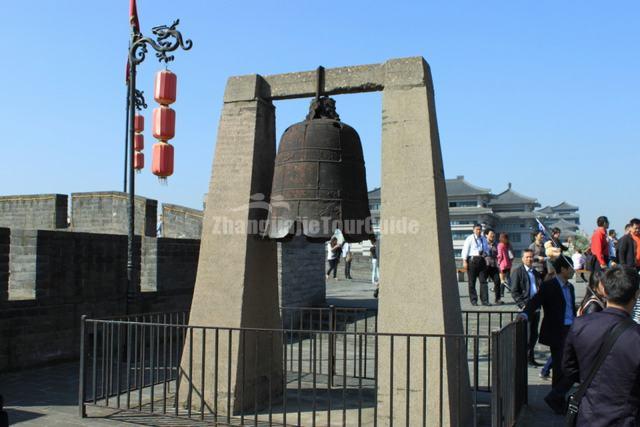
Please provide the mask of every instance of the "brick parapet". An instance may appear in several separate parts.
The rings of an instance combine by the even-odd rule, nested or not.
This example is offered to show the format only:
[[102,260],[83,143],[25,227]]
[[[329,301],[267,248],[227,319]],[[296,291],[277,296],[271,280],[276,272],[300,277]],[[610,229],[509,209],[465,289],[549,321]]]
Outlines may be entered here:
[[[129,217],[128,212],[128,194],[123,192],[87,192],[83,193],[72,193],[71,198],[71,231],[117,234],[128,234]],[[152,237],[156,236],[157,210],[157,201],[140,196],[135,196],[134,203],[135,207],[134,224],[135,234]]]
[[61,194],[36,194],[34,195],[16,195],[0,196],[0,227],[28,229],[57,229],[66,228],[68,224],[68,217],[67,213],[68,203],[68,196]]
[[162,237],[175,238],[200,239],[202,231],[202,225],[204,213],[203,211],[182,206],[164,203],[162,206]]
[[0,228],[0,307],[8,300],[8,295],[9,262],[10,246],[10,229],[6,228]]

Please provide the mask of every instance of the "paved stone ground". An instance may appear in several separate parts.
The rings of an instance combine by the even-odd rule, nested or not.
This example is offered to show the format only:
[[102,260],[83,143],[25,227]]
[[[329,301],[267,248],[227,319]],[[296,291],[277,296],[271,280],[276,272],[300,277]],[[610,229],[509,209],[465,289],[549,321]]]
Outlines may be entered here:
[[[77,406],[78,374],[77,363],[67,363],[54,366],[0,375],[0,392],[5,398],[5,405],[12,423],[18,425],[56,426],[93,425],[206,425],[195,420],[178,420],[174,418],[136,414],[93,408],[89,410],[90,419],[79,419]],[[329,280],[327,284],[327,302],[340,307],[358,307],[377,308],[377,302],[372,296],[374,288],[368,281],[368,272],[363,267],[353,271],[354,280]],[[550,427],[563,425],[563,418],[554,415],[544,402],[543,398],[550,388],[550,382],[538,377],[539,369],[529,368],[529,404],[524,410],[518,426],[541,426]],[[465,283],[461,283],[459,287],[462,309],[470,309]],[[508,294],[504,301],[509,304],[489,307],[493,310],[506,311],[516,310]],[[539,346],[537,357],[540,362],[547,359],[546,347]],[[351,408],[347,413],[348,425],[357,419],[357,412]],[[371,418],[371,408],[365,408],[364,412],[363,424],[367,425]],[[332,425],[341,425],[341,410],[332,416]],[[577,283],[578,299],[583,295],[585,285]],[[487,374],[481,368],[479,376]],[[486,396],[480,396],[481,400],[486,400]],[[348,348],[353,343],[348,340]],[[287,421],[295,423],[294,418]],[[338,356],[342,352],[338,349]]]

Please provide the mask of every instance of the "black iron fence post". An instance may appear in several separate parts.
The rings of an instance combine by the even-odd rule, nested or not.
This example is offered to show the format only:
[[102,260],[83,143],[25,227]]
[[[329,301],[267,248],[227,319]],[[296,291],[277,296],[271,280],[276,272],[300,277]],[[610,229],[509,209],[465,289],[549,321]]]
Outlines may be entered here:
[[[474,395],[474,426],[478,421],[478,394],[484,381],[480,364],[490,363],[491,427],[513,426],[527,397],[526,322],[512,322],[486,336],[488,327],[458,335],[437,335],[372,333],[354,325],[366,311],[331,306],[314,309],[322,313],[319,331],[313,321],[300,323],[299,329],[228,328],[227,389],[231,389],[232,334],[237,333],[240,348],[245,348],[246,332],[257,341],[263,332],[272,337],[283,334],[283,365],[285,372],[282,378],[282,420],[286,424],[286,416],[310,411],[313,423],[326,424],[315,417],[324,412],[329,425],[333,415],[342,415],[342,424],[350,425],[361,424],[365,408],[373,409],[374,424],[379,413],[377,407],[379,338],[388,339],[391,346],[389,372],[389,385],[392,390],[403,385],[407,400],[399,405],[393,404],[391,411],[407,425],[420,423],[417,412],[411,412],[409,391],[420,383],[420,378],[411,378],[413,365],[421,352],[416,340],[422,339],[423,398],[422,421],[443,415],[444,383],[439,384],[440,402],[435,411],[427,413],[427,339],[439,345],[440,374],[444,373],[444,344],[454,339],[462,347],[467,340],[471,346],[466,351],[472,380],[469,386]],[[192,362],[200,359],[202,368],[200,372],[201,393],[205,392],[205,378],[206,330],[215,331],[215,362],[220,357],[218,349],[218,328],[202,327],[202,354],[191,354],[196,333],[186,325],[186,315],[164,315],[164,321],[155,313],[149,314],[102,319],[81,317],[79,403],[79,417],[87,417],[86,408],[93,406],[119,410],[121,395],[130,410],[152,414],[173,412],[175,416],[190,419],[193,415],[190,409],[198,405],[191,395],[194,386]],[[252,413],[247,404],[253,391],[253,424],[260,423],[261,417],[256,389],[247,389],[243,381],[239,393],[239,420]],[[317,346],[315,334],[325,334],[328,340],[324,347],[328,352],[328,376],[317,381]],[[182,348],[186,353],[189,389],[182,393],[189,403],[181,412],[178,375]],[[366,373],[363,349],[370,334],[374,340],[373,357],[373,377],[369,378]],[[219,389],[217,366],[211,380],[206,379],[215,401],[212,415],[216,417]],[[252,368],[257,377],[260,360],[245,363],[244,356],[238,368],[244,381],[253,381],[245,375]],[[203,394],[196,394],[200,405],[198,417],[206,420],[208,408]],[[314,386],[309,390],[314,400],[307,409],[302,403],[307,380]],[[227,422],[232,416],[231,404],[237,399],[230,394],[227,398]],[[304,371],[306,342],[309,341],[309,372]],[[407,377],[400,377],[396,369],[404,362]],[[353,359],[349,354],[352,336],[355,344]],[[271,387],[273,378],[269,378],[269,408],[271,413]],[[490,347],[480,347],[483,340],[490,340]],[[158,394],[151,388],[157,385],[163,387]],[[303,318],[307,317],[304,310],[296,308]],[[167,366],[173,366],[171,375],[166,374]],[[137,402],[130,406],[131,392]],[[120,389],[120,380],[126,383],[126,389]],[[122,327],[126,327],[125,336],[120,336]],[[406,342],[406,350],[396,343]],[[175,385],[176,389],[172,397],[169,392]],[[120,363],[124,371],[120,379]],[[326,399],[316,399],[326,393]],[[114,370],[116,387],[113,391]],[[351,373],[351,360],[355,369]],[[337,363],[342,371],[337,372]]]
[[329,345],[328,368],[328,381],[329,387],[333,387],[334,383],[334,376],[336,372],[335,366],[336,360],[336,337],[335,333],[336,329],[336,309],[334,305],[329,305]]
[[502,424],[501,413],[502,415],[501,404],[501,379],[499,374],[500,370],[499,368],[500,360],[500,347],[499,343],[500,335],[500,331],[493,331],[490,338],[492,343],[491,358],[491,363],[493,364],[492,375],[491,406],[491,423],[492,427],[500,427]]
[[520,404],[528,404],[528,373],[527,350],[527,331],[528,327],[526,322],[517,322],[518,347],[520,354],[517,354],[519,366],[519,374],[521,391],[523,400]]
[[79,393],[78,397],[79,411],[79,416],[82,418],[86,418],[85,394],[85,329],[86,315],[81,315],[80,334],[80,356],[79,379]]

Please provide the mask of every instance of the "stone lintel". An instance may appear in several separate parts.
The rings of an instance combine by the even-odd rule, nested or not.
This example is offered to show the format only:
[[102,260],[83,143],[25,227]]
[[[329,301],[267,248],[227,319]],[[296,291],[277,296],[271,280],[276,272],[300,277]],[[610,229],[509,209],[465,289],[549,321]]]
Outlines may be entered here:
[[[376,64],[331,68],[325,69],[323,95],[333,95],[382,91],[386,87],[399,87],[423,86],[431,80],[429,67],[424,58],[419,56],[387,60],[381,64]],[[267,100],[278,100],[314,97],[316,90],[317,70],[262,76],[256,74],[230,77],[227,83],[224,98],[225,103],[229,102],[248,101],[260,98]]]
[[[384,71],[382,63],[369,65],[351,66],[325,69],[323,94],[328,95],[381,91],[384,87]],[[264,76],[271,89],[271,100],[311,97],[315,96],[317,81],[317,70],[302,72],[298,72]]]

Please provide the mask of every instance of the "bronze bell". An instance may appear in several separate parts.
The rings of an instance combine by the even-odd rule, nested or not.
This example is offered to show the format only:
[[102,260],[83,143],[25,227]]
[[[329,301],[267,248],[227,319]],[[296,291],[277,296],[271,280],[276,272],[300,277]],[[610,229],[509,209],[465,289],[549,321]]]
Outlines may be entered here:
[[293,125],[286,129],[281,139],[275,162],[268,226],[268,237],[282,241],[296,235],[304,235],[308,240],[318,242],[329,240],[337,227],[341,230],[346,241],[355,242],[366,240],[373,236],[369,206],[363,152],[359,136],[352,127],[340,121],[333,98],[317,96],[313,101],[305,121]]

